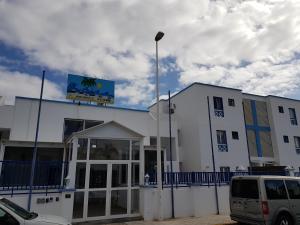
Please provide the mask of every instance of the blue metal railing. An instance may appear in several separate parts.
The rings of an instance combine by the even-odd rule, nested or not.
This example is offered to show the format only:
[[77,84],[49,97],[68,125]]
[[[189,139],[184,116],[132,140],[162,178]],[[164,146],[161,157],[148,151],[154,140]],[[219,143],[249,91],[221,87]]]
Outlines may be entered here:
[[[0,161],[0,191],[19,190],[28,190],[30,185],[31,161],[22,161],[7,160],[3,161]],[[35,174],[33,186],[33,190],[55,189],[59,189],[63,188],[63,179],[67,170],[68,166],[68,162],[58,161],[37,161],[35,168]]]
[[[249,172],[241,172],[238,171],[234,172],[172,172],[174,173],[167,172],[163,173],[162,178],[164,186],[169,186],[173,184],[175,187],[182,186],[211,186],[216,184],[220,186],[229,184],[233,176],[242,176],[249,175]],[[277,175],[288,176],[289,174],[284,171],[253,171],[251,175]],[[157,185],[156,174],[149,174],[149,177],[145,178],[145,185]],[[300,173],[297,175],[300,176]],[[295,172],[295,176],[297,176],[296,174]]]

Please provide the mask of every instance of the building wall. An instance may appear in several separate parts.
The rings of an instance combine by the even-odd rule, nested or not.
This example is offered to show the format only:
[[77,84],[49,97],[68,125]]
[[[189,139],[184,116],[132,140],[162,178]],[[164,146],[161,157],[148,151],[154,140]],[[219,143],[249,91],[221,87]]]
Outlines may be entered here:
[[[129,110],[107,107],[88,106],[51,101],[43,101],[41,112],[40,125],[39,142],[56,142],[60,143],[63,141],[64,119],[67,118],[79,119],[98,120],[108,122],[113,120],[145,136],[145,145],[149,145],[149,136],[156,136],[156,123],[154,118],[146,111]],[[16,98],[15,106],[10,111],[5,113],[3,118],[1,110],[0,127],[4,126],[6,124],[11,130],[10,141],[34,141],[38,108],[38,100],[22,98]],[[169,136],[168,118],[164,115],[161,119],[160,127],[161,131],[161,136]],[[177,133],[176,123],[174,120],[173,125],[173,133],[175,138]]]
[[[283,98],[275,97],[268,97],[270,108],[270,117],[272,118],[273,134],[274,138],[273,139],[273,146],[276,153],[276,160],[279,165],[287,166],[288,165],[293,166],[298,172],[300,165],[300,154],[297,154],[295,149],[294,136],[300,136],[300,124],[299,126],[300,118],[300,101],[291,100]],[[299,125],[291,125],[289,113],[288,108],[295,108],[298,124]],[[284,143],[283,138],[284,135],[288,136],[289,140],[289,143]],[[284,113],[279,113],[278,106],[283,106]]]
[[6,106],[8,105],[1,106],[0,104],[0,132],[2,128],[8,129],[12,127],[13,118],[12,116],[14,111],[14,107],[12,106]]
[[[178,128],[182,131],[181,149],[181,154],[183,165],[183,169],[187,171],[212,171],[212,154],[209,123],[207,96],[209,96],[213,145],[215,156],[216,168],[217,172],[221,166],[229,166],[231,170],[235,170],[237,166],[242,166],[246,168],[249,164],[245,129],[242,104],[242,94],[239,90],[215,87],[205,85],[195,84],[189,88],[172,98],[172,102],[176,104],[175,116],[178,124]],[[228,152],[221,152],[218,150],[217,143],[216,130],[226,130],[228,148]],[[216,117],[214,111],[213,97],[223,97],[224,117]],[[239,135],[239,140],[232,140],[232,131],[237,131]],[[228,106],[228,98],[233,98],[235,101],[235,107]]]
[[[217,210],[214,186],[207,187],[203,186],[195,186],[188,188],[190,187],[174,188],[174,210],[175,218],[186,217],[198,217],[217,214]],[[163,206],[159,208],[159,190],[152,188],[143,188],[141,191],[141,205],[144,205],[140,212],[146,221],[157,220],[161,218],[166,219],[171,218],[171,212],[172,208],[171,201],[171,188],[165,188],[162,192]],[[225,215],[230,215],[229,198],[229,186],[221,186],[216,190],[218,191],[219,209],[220,214]]]

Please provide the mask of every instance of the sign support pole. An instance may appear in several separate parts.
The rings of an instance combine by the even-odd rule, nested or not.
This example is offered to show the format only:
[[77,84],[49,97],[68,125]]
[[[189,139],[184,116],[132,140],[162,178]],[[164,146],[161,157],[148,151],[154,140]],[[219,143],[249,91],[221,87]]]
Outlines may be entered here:
[[39,127],[41,110],[42,101],[44,85],[45,74],[45,70],[43,70],[42,81],[40,95],[39,103],[38,114],[36,130],[35,140],[33,154],[31,166],[30,186],[29,190],[28,203],[28,207],[27,208],[29,212],[31,209],[32,191],[33,186],[34,182],[35,170],[36,161],[37,153],[37,143],[39,131]]

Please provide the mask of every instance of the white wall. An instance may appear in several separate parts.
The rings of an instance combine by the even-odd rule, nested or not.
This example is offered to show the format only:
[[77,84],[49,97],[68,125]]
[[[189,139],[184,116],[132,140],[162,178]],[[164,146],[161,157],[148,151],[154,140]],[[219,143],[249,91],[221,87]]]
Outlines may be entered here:
[[[72,217],[73,201],[73,193],[64,192],[64,193],[51,193],[46,196],[45,194],[33,194],[32,197],[31,211],[35,212],[39,214],[45,214],[50,215],[61,216],[65,218],[69,221],[71,221]],[[1,196],[10,200],[24,208],[27,209],[28,199],[28,195],[21,195],[18,194],[13,196],[9,195]],[[43,203],[37,203],[37,199],[51,199],[49,198],[53,198],[53,202]],[[65,198],[66,194],[70,194],[71,198]],[[59,201],[56,201],[57,196],[59,199]]]
[[[244,120],[242,102],[242,94],[240,90],[223,88],[199,84],[194,84],[189,88],[172,98],[172,102],[176,104],[175,116],[178,124],[178,128],[181,129],[182,139],[182,144],[180,150],[181,160],[183,163],[183,169],[186,171],[213,171],[212,163],[211,140],[208,111],[207,96],[209,96],[210,104],[211,122],[214,153],[215,153],[216,170],[219,171],[219,167],[224,166],[230,166],[231,170],[235,170],[237,166],[243,165],[246,169],[249,164],[248,157],[247,143]],[[227,135],[228,152],[222,152],[218,151],[217,145],[216,130],[225,130]],[[214,96],[223,98],[224,113],[225,117],[216,117],[214,113],[213,98]],[[239,140],[232,140],[232,131],[237,131],[239,134]],[[228,98],[233,98],[235,101],[235,107],[228,106]]]
[[14,106],[10,106],[4,105],[5,106],[0,106],[0,129],[3,128],[4,128],[8,129],[12,127],[13,117],[12,117],[14,109]]
[[[300,136],[300,103],[299,101],[276,97],[268,97],[269,102],[271,111],[270,115],[272,123],[272,128],[271,126],[273,137],[272,142],[274,150],[276,160],[280,165],[285,166],[289,165],[294,167],[298,172],[300,165],[300,154],[297,154],[295,149],[294,136]],[[298,126],[291,125],[289,113],[288,108],[295,108],[298,122]],[[289,143],[284,143],[283,138],[284,135],[287,135],[289,138]],[[284,113],[279,113],[278,106],[283,106],[284,110]]]
[[[138,111],[122,109],[115,109],[107,107],[102,107],[81,105],[59,102],[47,101],[43,101],[41,112],[39,142],[62,142],[63,132],[64,118],[84,119],[93,120],[98,120],[108,122],[113,120],[145,136],[145,145],[149,145],[149,136],[156,136],[156,121],[151,117],[147,111]],[[38,100],[27,99],[23,98],[17,98],[13,112],[9,113],[7,121],[12,121],[11,126],[11,133],[10,140],[14,141],[34,141],[38,107]],[[168,118],[165,116],[161,116],[161,136],[169,136]],[[177,129],[176,122],[173,120],[173,133],[175,138],[177,134]]]
[[[175,218],[196,216],[195,217],[217,214],[217,210],[215,198],[215,191],[214,186],[206,187],[196,186],[191,187],[186,187],[174,188],[174,210]],[[141,213],[145,221],[155,220],[159,219],[159,214],[158,209],[160,209],[162,214],[162,218],[165,219],[171,218],[171,192],[170,188],[164,188],[162,192],[163,203],[163,207],[158,207],[159,201],[158,194],[158,190],[155,188],[146,188],[141,188],[141,205],[144,205],[141,209]],[[221,186],[217,188],[219,195],[219,208],[220,214],[226,215],[230,215],[229,198],[229,186]]]

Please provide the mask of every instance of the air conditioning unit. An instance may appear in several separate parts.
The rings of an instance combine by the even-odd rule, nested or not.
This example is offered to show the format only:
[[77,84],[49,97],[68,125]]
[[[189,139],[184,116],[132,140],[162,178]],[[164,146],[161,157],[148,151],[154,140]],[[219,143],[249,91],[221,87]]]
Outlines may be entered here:
[[[165,102],[164,106],[163,107],[163,112],[167,114],[169,113],[169,106],[168,102]],[[175,104],[171,104],[170,110],[172,115],[174,112],[175,114],[176,105]]]

